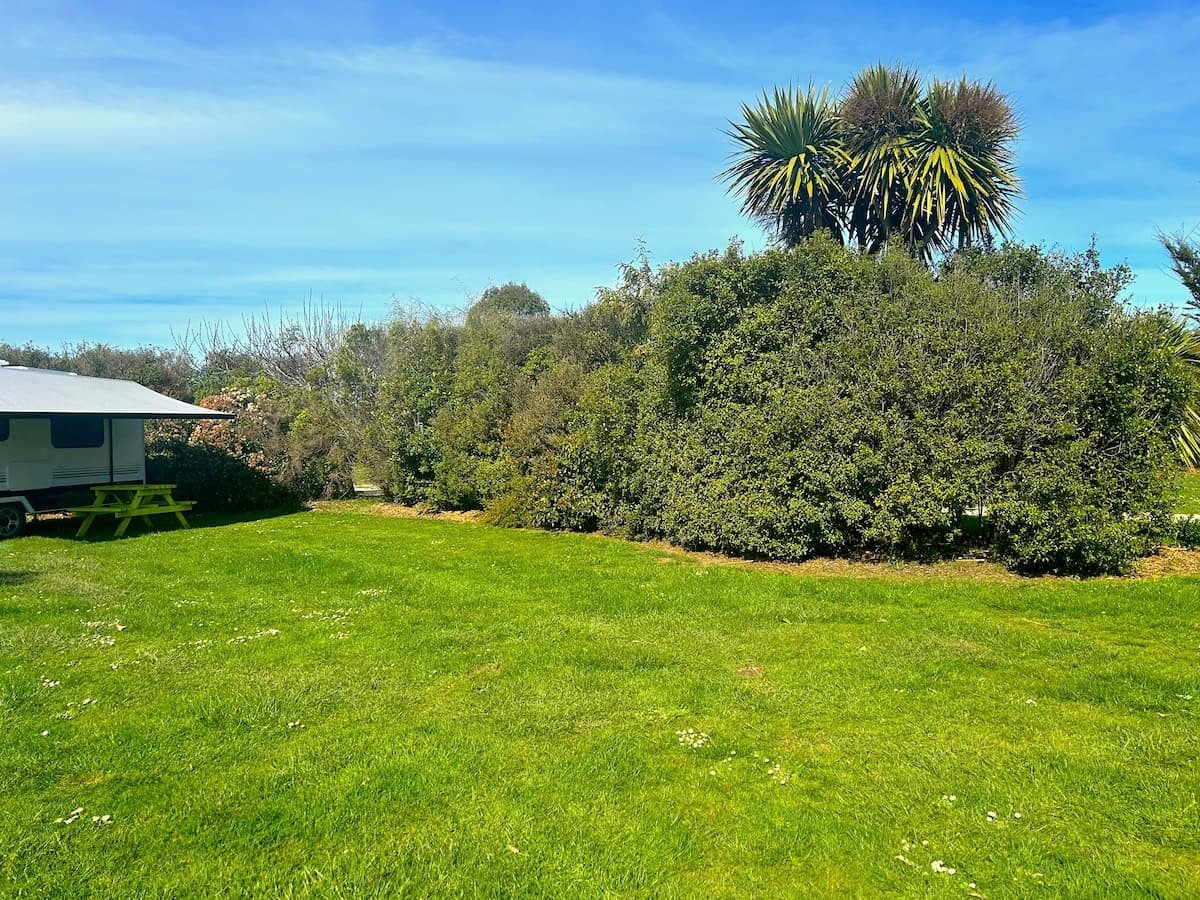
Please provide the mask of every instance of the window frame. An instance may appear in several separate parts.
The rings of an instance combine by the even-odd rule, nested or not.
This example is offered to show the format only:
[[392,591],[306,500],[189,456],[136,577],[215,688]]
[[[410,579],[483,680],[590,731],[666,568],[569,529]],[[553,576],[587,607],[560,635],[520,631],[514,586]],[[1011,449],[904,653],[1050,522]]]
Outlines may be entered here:
[[[59,415],[50,417],[50,440],[52,448],[65,450],[82,449],[98,449],[105,446],[107,439],[107,430],[104,425],[105,420],[103,416],[80,415]],[[96,436],[95,428],[98,428],[99,443],[95,442]]]

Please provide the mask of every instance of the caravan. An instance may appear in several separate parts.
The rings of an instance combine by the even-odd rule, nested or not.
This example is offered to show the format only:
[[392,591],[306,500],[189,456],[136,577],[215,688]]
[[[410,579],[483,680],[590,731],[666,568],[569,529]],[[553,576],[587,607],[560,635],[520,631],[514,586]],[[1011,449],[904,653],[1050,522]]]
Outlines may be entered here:
[[144,420],[155,418],[229,418],[231,414],[214,411],[166,397],[131,381],[88,377],[62,372],[0,364],[0,538],[12,537],[21,532],[27,515],[64,509],[94,485],[145,482]]

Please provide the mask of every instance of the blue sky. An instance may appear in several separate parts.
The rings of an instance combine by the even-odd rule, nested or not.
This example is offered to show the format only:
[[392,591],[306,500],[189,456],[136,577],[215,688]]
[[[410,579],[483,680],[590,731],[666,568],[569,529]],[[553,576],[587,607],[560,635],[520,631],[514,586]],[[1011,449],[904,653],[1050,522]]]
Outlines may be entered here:
[[504,4],[368,2],[4,2],[0,25],[0,340],[53,346],[85,340],[170,346],[189,326],[299,309],[309,295],[374,321],[386,318],[395,302],[459,308],[489,285],[524,280],[558,309],[581,307],[643,240],[657,264],[741,239],[753,250],[766,243],[716,178],[731,148],[722,131],[744,103],[776,84],[842,84],[863,65],[904,60],[930,74],[992,80],[1013,99],[1025,126],[1017,152],[1024,191],[1016,237],[1078,251],[1094,232],[1106,263],[1126,262],[1136,271],[1135,302],[1182,304],[1188,296],[1173,278],[1154,232],[1200,226],[1200,7],[1181,4],[1054,3],[974,4],[858,3],[849,11],[810,14],[794,3],[704,3]]

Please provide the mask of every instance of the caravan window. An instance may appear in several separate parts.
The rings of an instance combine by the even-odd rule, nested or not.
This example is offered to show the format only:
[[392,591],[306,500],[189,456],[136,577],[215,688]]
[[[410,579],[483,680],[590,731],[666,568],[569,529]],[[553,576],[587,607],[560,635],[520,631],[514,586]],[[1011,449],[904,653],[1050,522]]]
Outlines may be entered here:
[[96,448],[104,445],[105,439],[103,418],[96,416],[52,416],[50,420],[52,446],[59,449]]
[[10,419],[7,417],[0,417],[0,442],[7,441],[10,435]]

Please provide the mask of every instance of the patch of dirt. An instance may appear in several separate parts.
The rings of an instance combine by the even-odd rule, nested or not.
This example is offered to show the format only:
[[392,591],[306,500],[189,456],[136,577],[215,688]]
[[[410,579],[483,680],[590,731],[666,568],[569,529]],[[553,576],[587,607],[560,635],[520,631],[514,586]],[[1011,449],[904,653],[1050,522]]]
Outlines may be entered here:
[[1174,547],[1164,547],[1155,555],[1135,562],[1131,578],[1157,578],[1200,574],[1200,550],[1190,550]]
[[[663,542],[643,542],[659,552],[697,561],[703,565],[744,567],[758,570],[809,576],[907,580],[950,579],[954,580],[969,579],[1018,582],[1028,580],[1010,571],[1000,564],[980,559],[968,558],[931,563],[892,561],[881,562],[832,558],[821,558],[797,562],[786,562],[750,560],[709,552],[691,551]],[[658,562],[665,562],[669,557],[659,557]]]
[[[965,558],[930,563],[822,558],[796,562],[757,561],[708,552],[686,550],[663,541],[636,542],[605,535],[592,535],[650,549],[659,554],[655,561],[662,565],[681,559],[690,559],[706,566],[730,566],[788,574],[827,577],[911,581],[937,579],[1020,583],[1034,579],[1016,574],[1000,564],[985,559]],[[443,511],[382,501],[374,502],[359,500],[316,501],[310,504],[313,509],[394,518],[423,518],[460,522],[479,523],[484,515],[481,511]],[[1118,577],[1122,579],[1157,578],[1200,574],[1200,550],[1186,550],[1174,547],[1164,547],[1156,555],[1136,562],[1130,575]]]
[[412,506],[387,502],[366,503],[360,500],[330,500],[326,501],[315,501],[309,504],[314,509],[348,513],[356,513],[391,518],[424,518],[463,522],[478,522],[482,516],[482,511],[440,511],[426,507]]
[[764,670],[761,666],[745,666],[737,670],[737,674],[744,678],[755,678],[762,677]]

